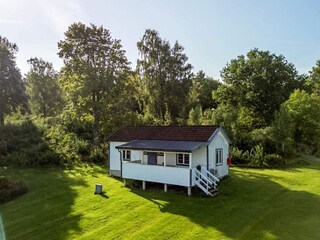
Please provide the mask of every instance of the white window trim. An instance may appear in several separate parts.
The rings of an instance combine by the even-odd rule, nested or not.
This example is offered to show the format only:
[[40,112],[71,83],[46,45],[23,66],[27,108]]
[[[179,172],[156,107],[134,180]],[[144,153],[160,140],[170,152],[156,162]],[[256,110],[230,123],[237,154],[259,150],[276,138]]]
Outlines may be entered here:
[[[217,148],[215,152],[216,156],[215,154],[216,158],[216,166],[221,166],[223,163],[223,149],[221,148]],[[220,155],[219,154],[220,151]],[[218,157],[220,156],[220,158]]]
[[[190,157],[188,153],[177,153],[176,156],[176,164],[179,165],[185,166],[189,166],[190,162]],[[179,163],[179,155],[182,155],[183,156],[182,163]],[[186,156],[188,156],[188,163],[186,163]]]
[[131,151],[129,150],[123,150],[122,155],[123,161],[131,161]]

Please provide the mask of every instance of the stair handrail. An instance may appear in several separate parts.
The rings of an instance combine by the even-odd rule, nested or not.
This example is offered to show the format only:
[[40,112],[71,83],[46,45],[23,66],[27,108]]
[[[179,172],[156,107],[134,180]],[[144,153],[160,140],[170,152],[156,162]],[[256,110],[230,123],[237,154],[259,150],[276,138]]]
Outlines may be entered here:
[[203,179],[204,179],[210,183],[211,185],[215,183],[214,182],[206,176],[199,171],[200,170],[195,169],[196,177],[198,173]]
[[[195,180],[197,186],[204,191],[207,195],[211,195],[212,197],[212,195],[209,190],[211,187],[210,183],[207,178],[204,179],[200,177],[201,173],[200,171],[196,170],[195,178],[196,182]],[[204,184],[203,186],[201,183],[201,182]]]
[[[198,176],[196,176],[198,179],[198,181],[203,182],[207,189],[209,189],[211,187],[209,183],[207,182],[209,181],[204,181],[204,179],[203,179]],[[197,182],[197,179],[196,180]]]
[[204,192],[208,195],[212,196],[212,193],[207,189],[209,188],[206,188],[197,181],[196,180],[196,185]]
[[208,176],[209,174],[209,178],[210,177],[217,182],[221,181],[218,179],[220,178],[218,178],[209,171],[206,169],[205,170],[207,174]]

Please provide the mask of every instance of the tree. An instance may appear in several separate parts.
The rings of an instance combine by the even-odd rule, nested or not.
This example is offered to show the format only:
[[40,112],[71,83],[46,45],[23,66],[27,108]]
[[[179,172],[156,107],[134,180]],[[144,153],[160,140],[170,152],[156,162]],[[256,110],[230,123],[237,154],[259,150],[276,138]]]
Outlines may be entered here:
[[306,84],[310,91],[310,92],[315,93],[319,95],[320,95],[320,60],[318,60],[315,67],[312,68],[312,71],[310,71],[310,75],[308,79],[306,80]]
[[52,64],[41,59],[35,58],[31,58],[28,62],[31,68],[27,75],[27,93],[29,97],[29,105],[31,110],[34,114],[41,115],[44,117],[53,116],[58,113],[62,106],[62,94],[57,82],[57,72],[53,68]]
[[278,145],[278,149],[281,149],[281,153],[284,154],[290,154],[294,141],[294,122],[288,110],[284,104],[282,104],[279,110],[275,114],[275,118],[272,124],[272,129],[271,127],[272,134],[272,138]]
[[7,39],[0,36],[0,125],[4,125],[4,119],[5,115],[11,112],[17,108],[21,104],[25,102],[24,84],[22,80],[21,74],[19,70],[16,65],[15,58],[15,54],[17,53],[18,49],[17,45],[10,42]]
[[203,71],[199,71],[192,80],[192,85],[190,89],[189,98],[189,104],[193,107],[197,105],[198,104],[200,104],[204,110],[209,109],[216,108],[217,106],[217,102],[213,99],[212,94],[212,92],[218,88],[221,84],[220,82],[210,77],[207,77]]
[[273,119],[275,111],[279,110],[281,104],[289,98],[291,92],[296,88],[300,86],[299,77],[293,64],[289,63],[282,55],[278,55],[272,54],[268,51],[261,51],[257,49],[250,50],[246,56],[241,55],[234,59],[223,68],[221,75],[225,84],[221,86],[214,96],[220,102],[232,104],[236,107],[243,107],[248,109],[253,113],[253,117],[255,120],[253,127],[256,128],[264,127],[270,124]]
[[316,149],[320,141],[320,96],[316,94],[309,94],[303,90],[296,90],[284,104],[295,125],[294,133],[295,141],[299,143],[303,143],[308,145]]
[[137,71],[140,76],[140,80],[144,89],[145,100],[144,107],[144,112],[152,115],[165,121],[166,111],[174,120],[178,117],[184,117],[185,111],[184,107],[187,102],[187,97],[191,83],[191,72],[192,66],[187,62],[188,58],[183,52],[184,48],[176,41],[172,48],[168,41],[162,40],[157,31],[148,29],[143,36],[141,40],[136,44],[140,53],[140,58],[137,62]]
[[203,116],[202,109],[201,105],[200,105],[196,106],[197,107],[191,109],[189,113],[188,124],[191,125],[199,125],[203,122],[202,121]]
[[61,83],[78,115],[82,116],[85,115],[93,117],[93,137],[95,145],[99,145],[102,126],[102,120],[104,123],[111,122],[113,117],[117,118],[117,114],[121,114],[120,110],[123,99],[126,92],[122,91],[128,78],[129,70],[130,72],[129,64],[119,39],[113,39],[109,30],[93,25],[87,26],[81,23],[75,23],[70,26],[65,34],[65,39],[58,43],[59,52],[59,56],[63,58],[65,65],[62,70],[62,74]]

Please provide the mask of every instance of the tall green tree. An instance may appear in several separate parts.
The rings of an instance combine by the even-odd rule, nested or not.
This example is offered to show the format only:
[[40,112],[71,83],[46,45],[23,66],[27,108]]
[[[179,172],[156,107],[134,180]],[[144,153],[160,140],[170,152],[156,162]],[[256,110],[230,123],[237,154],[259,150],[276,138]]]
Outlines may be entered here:
[[121,115],[119,108],[121,103],[120,98],[125,93],[123,90],[130,70],[128,61],[126,57],[120,41],[112,38],[110,31],[102,27],[98,27],[92,24],[90,26],[80,23],[73,23],[65,33],[65,39],[58,43],[59,55],[64,61],[65,65],[62,70],[62,74],[61,83],[78,115],[82,116],[84,115],[91,116],[93,120],[93,137],[95,145],[99,145],[102,126],[102,123],[110,122],[114,116]]
[[201,105],[197,105],[196,107],[191,109],[189,113],[188,122],[189,125],[198,125],[202,124],[203,115],[202,110],[202,109]]
[[268,51],[262,51],[257,49],[253,49],[246,54],[246,56],[242,55],[230,61],[227,65],[221,72],[221,76],[225,84],[215,93],[215,97],[218,101],[231,104],[235,106],[247,108],[253,115],[254,122],[253,127],[256,128],[264,127],[270,124],[273,119],[275,111],[279,110],[281,104],[288,99],[293,90],[301,85],[299,81],[300,79],[294,65],[290,63],[281,55],[272,54]]
[[272,129],[271,127],[272,135],[272,139],[276,142],[279,153],[280,152],[283,154],[290,154],[291,151],[293,146],[294,140],[294,131],[295,125],[293,119],[288,110],[284,104],[282,104],[279,110],[275,114],[275,118],[273,122],[272,123]]
[[144,107],[144,112],[152,115],[163,120],[165,122],[166,115],[170,115],[174,120],[178,117],[185,117],[186,112],[184,107],[187,102],[188,93],[191,85],[192,67],[188,62],[187,56],[183,53],[184,49],[177,41],[171,48],[169,42],[160,38],[158,31],[147,29],[141,40],[137,44],[138,49],[140,54],[140,58],[137,62],[137,68],[144,91],[145,100]]
[[58,74],[54,69],[52,64],[41,59],[36,58],[32,58],[27,61],[30,65],[30,69],[27,75],[27,92],[29,99],[29,106],[31,110],[34,114],[41,115],[44,117],[56,115],[62,108],[62,94],[57,82],[57,78]]
[[192,79],[192,84],[189,95],[189,105],[190,103],[191,107],[195,107],[199,103],[203,109],[205,110],[211,108],[209,109],[215,108],[217,107],[217,103],[212,96],[212,92],[218,88],[221,84],[219,81],[205,75],[204,71],[199,71]]
[[320,60],[318,60],[315,67],[314,66],[310,72],[310,75],[308,79],[306,81],[307,88],[308,88],[310,92],[315,93],[319,95],[320,95]]
[[299,143],[303,143],[315,148],[319,145],[320,139],[320,96],[316,94],[310,94],[303,90],[296,90],[284,104],[295,125],[294,133],[295,141]]
[[5,115],[15,110],[18,106],[26,101],[25,94],[24,84],[21,75],[20,70],[17,68],[15,60],[15,54],[17,53],[18,49],[17,45],[8,41],[8,39],[0,36],[0,125],[4,125],[4,119]]

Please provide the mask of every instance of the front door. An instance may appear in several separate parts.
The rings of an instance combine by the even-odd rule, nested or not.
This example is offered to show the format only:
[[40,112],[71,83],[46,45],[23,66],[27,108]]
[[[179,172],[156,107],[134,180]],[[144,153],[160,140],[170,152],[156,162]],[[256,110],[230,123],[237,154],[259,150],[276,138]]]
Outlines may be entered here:
[[148,157],[148,165],[156,165],[157,163],[157,153],[153,152],[149,152],[147,153]]

